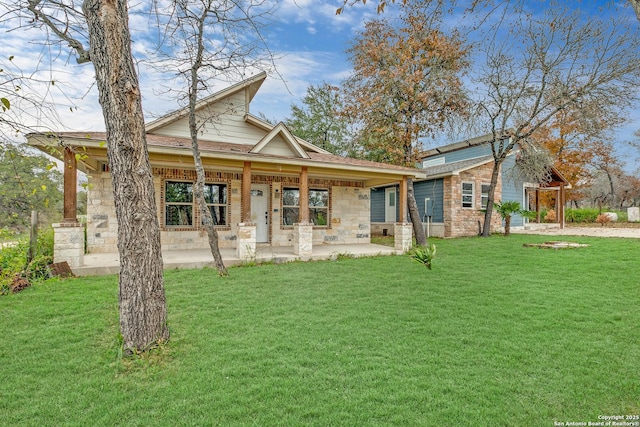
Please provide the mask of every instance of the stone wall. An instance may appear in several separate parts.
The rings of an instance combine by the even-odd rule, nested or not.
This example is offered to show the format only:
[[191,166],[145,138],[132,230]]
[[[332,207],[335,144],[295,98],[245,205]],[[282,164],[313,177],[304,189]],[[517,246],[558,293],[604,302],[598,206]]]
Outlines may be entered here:
[[[323,227],[313,226],[313,244],[353,244],[370,242],[370,210],[369,191],[357,182],[346,182],[341,186],[342,181],[313,180],[309,186],[330,189],[329,226]],[[111,184],[111,177],[108,172],[89,177],[87,217],[87,252],[92,253],[117,252],[117,224]],[[175,250],[204,249],[208,248],[208,239],[205,230],[191,227],[179,228],[163,227],[164,196],[163,185],[164,179],[192,179],[192,171],[154,168],[154,182],[159,221],[161,226],[161,242],[163,250]],[[293,246],[295,232],[293,227],[282,227],[281,204],[281,194],[284,186],[298,186],[296,177],[258,176],[253,178],[255,183],[269,184],[271,188],[270,205],[271,222],[269,233],[269,243],[274,246]],[[241,217],[242,193],[241,188],[242,182],[238,174],[226,174],[222,173],[208,178],[218,182],[227,182],[229,203],[228,226],[217,228],[220,248],[236,248],[238,227]]]
[[112,253],[117,252],[117,224],[111,179],[110,173],[97,173],[92,175],[88,179],[87,202],[87,253]]

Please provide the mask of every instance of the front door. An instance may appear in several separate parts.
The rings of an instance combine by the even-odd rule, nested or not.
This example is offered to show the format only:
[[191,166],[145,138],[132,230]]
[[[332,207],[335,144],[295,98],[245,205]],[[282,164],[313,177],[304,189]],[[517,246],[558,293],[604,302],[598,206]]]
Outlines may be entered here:
[[264,243],[268,242],[269,236],[269,185],[261,184],[252,184],[251,189],[251,221],[256,224],[256,243]]
[[390,223],[396,223],[396,187],[385,188],[385,222]]

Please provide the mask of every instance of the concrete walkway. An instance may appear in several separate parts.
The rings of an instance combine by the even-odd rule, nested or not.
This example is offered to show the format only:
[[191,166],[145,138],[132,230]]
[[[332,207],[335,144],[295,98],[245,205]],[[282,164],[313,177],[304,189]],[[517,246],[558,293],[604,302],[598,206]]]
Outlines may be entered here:
[[[312,256],[303,261],[334,259],[340,255],[359,257],[400,254],[395,249],[387,246],[372,244],[344,245],[333,245],[324,244],[314,246]],[[179,251],[163,251],[164,269],[191,269],[207,267],[215,268],[212,255],[209,249],[195,249]],[[84,266],[72,268],[73,273],[78,276],[86,276],[116,274],[119,272],[119,253],[99,253],[97,254],[88,254],[84,256]],[[258,245],[255,256],[244,262],[266,262],[281,263],[302,260],[293,253],[293,247],[276,247]],[[242,264],[243,260],[237,258],[235,249],[220,249],[226,267]]]
[[521,227],[515,227],[511,229],[511,233],[524,234],[534,234],[554,236],[581,236],[604,237],[635,238],[640,238],[640,228],[615,228],[611,226],[587,227],[576,227],[566,226],[561,230],[557,224],[530,224],[524,229]]

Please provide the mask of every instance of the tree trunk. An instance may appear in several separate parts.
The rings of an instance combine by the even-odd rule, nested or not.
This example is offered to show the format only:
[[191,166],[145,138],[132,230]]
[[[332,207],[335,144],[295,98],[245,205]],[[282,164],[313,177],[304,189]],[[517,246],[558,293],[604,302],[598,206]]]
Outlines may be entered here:
[[495,191],[497,184],[502,160],[494,160],[494,163],[488,195],[487,205],[485,213],[482,235],[484,237],[490,236],[491,232],[491,223],[494,201],[495,203]]
[[224,264],[220,251],[218,243],[218,234],[210,211],[206,203],[204,196],[205,173],[201,160],[197,140],[192,139],[194,158],[194,162],[196,167],[197,179],[194,190],[194,195],[198,204],[202,219],[203,226],[204,226],[208,236],[208,240],[211,252],[213,256],[216,268],[220,276],[228,276],[228,272]]
[[194,195],[198,204],[201,215],[202,221],[208,236],[208,241],[217,271],[220,276],[228,276],[228,272],[224,264],[220,251],[218,241],[218,234],[210,211],[207,205],[204,197],[205,173],[199,149],[198,136],[198,130],[196,116],[196,109],[199,78],[198,73],[202,65],[202,57],[204,49],[204,27],[208,12],[205,10],[198,21],[197,32],[195,35],[197,41],[195,56],[191,65],[190,73],[189,104],[189,127],[192,144],[192,149],[197,177],[194,190]]
[[505,218],[505,229],[504,236],[509,236],[510,234],[510,229],[511,215],[507,215]]
[[118,231],[118,247],[120,259],[119,292],[120,327],[125,352],[148,349],[159,342],[168,340],[169,334],[167,323],[160,235],[151,169],[149,161],[139,87],[131,52],[131,43],[128,25],[128,12],[126,0],[85,0],[83,10],[88,26],[91,47],[90,54],[96,73],[96,80],[106,128],[109,168],[111,172]]
[[[427,246],[427,242],[425,233],[424,229],[419,213],[415,197],[414,187],[413,184],[413,180],[409,178],[407,181],[407,201],[409,214],[413,227],[414,233],[416,240],[416,244],[419,246]],[[400,218],[400,221],[403,222],[405,218]]]

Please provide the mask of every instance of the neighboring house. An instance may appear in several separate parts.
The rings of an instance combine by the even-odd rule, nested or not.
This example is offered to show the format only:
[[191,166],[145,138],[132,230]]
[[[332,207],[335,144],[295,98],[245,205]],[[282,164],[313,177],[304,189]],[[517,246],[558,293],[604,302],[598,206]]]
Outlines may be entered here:
[[[425,175],[420,169],[400,167],[337,156],[292,135],[284,124],[272,125],[250,114],[250,103],[267,76],[264,72],[203,99],[197,106],[200,123],[199,144],[206,175],[206,199],[217,225],[221,248],[236,248],[241,259],[257,244],[277,246],[292,246],[297,254],[309,256],[313,245],[370,243],[370,187],[382,185],[405,185],[407,178],[417,179]],[[163,250],[185,250],[208,247],[207,237],[193,195],[193,186],[196,178],[188,125],[188,109],[181,109],[146,125],[147,145],[152,169]],[[55,134],[29,134],[28,140],[30,144],[65,161],[65,219],[55,230],[61,234],[66,228],[71,233],[78,233],[75,215],[76,167],[88,175],[88,191],[86,237],[86,253],[117,253],[117,224],[107,157],[106,134],[98,132],[64,132]],[[71,265],[82,264],[82,259],[76,260],[69,254],[56,259],[68,258]]]
[[[490,136],[484,136],[432,149],[424,153],[422,164],[427,179],[414,182],[414,192],[420,216],[428,234],[437,237],[454,237],[478,235],[484,222],[484,218],[494,161],[491,151]],[[556,169],[551,170],[552,181],[548,183],[532,183],[523,181],[514,170],[517,166],[515,152],[507,156],[502,165],[495,192],[495,201],[518,201],[523,208],[539,212],[538,195],[541,190],[558,192],[556,209],[560,225],[564,226],[564,190],[571,186]],[[372,233],[383,234],[392,232],[390,226],[399,219],[396,207],[398,199],[397,186],[376,186],[371,193],[371,211]],[[503,224],[500,217],[495,211],[492,216],[491,232],[498,231]],[[529,221],[518,214],[511,221],[511,227],[523,227]]]

